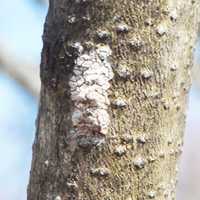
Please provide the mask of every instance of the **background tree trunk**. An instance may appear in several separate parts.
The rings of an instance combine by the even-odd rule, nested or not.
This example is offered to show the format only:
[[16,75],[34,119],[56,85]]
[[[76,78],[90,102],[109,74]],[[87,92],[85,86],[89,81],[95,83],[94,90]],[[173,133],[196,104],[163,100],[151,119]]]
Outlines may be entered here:
[[33,155],[32,166],[28,191],[28,200],[145,200],[149,199],[166,200],[175,199],[175,192],[177,165],[183,141],[187,95],[190,85],[190,70],[192,59],[192,53],[197,31],[197,20],[200,2],[192,0],[91,0],[50,0],[49,10],[46,21],[43,38],[44,44],[41,65],[41,78],[42,84],[36,136],[33,148]]

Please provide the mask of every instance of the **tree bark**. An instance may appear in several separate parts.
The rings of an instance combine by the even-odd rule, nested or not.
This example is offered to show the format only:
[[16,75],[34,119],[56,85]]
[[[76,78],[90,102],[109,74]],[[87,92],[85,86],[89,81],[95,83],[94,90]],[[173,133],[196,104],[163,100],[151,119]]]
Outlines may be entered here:
[[33,156],[28,193],[28,200],[145,200],[149,199],[166,200],[175,200],[175,193],[177,166],[182,147],[188,91],[190,86],[190,70],[192,62],[192,53],[196,37],[200,2],[192,0],[75,0],[50,0],[49,9],[44,29],[41,68],[41,77],[42,85],[36,135],[33,147]]

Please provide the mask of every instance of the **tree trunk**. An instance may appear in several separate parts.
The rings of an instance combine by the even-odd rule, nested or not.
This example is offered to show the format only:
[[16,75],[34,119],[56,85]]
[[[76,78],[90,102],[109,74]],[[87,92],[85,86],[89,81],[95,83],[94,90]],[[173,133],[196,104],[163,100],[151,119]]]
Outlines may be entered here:
[[43,38],[44,44],[41,65],[41,76],[42,84],[36,136],[33,148],[33,155],[32,166],[28,191],[28,200],[145,200],[149,199],[164,200],[175,200],[175,190],[178,160],[182,148],[187,96],[190,85],[190,71],[192,60],[192,55],[197,31],[199,7],[200,2],[193,0],[74,0],[50,0],[49,9],[45,25]]

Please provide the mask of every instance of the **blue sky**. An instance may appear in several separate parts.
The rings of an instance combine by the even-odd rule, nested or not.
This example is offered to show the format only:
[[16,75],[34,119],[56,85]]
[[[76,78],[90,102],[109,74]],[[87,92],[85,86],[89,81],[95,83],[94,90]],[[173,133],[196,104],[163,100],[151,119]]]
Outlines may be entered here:
[[[26,200],[26,190],[30,168],[32,144],[34,135],[34,127],[37,110],[37,101],[31,96],[20,86],[14,81],[4,74],[0,74],[0,152],[1,161],[0,168],[0,200]],[[12,55],[21,60],[24,60],[39,64],[40,60],[40,53],[42,46],[41,36],[47,8],[36,3],[32,0],[0,0],[0,44],[3,44],[10,51]]]
[[40,50],[42,46],[42,42],[41,38],[45,17],[47,10],[47,8],[36,3],[34,3],[34,0],[0,0],[0,37],[4,44],[8,45],[11,51],[14,52],[17,57],[32,61],[33,62],[38,62],[40,57]]
[[0,156],[1,160],[0,169],[0,200],[25,200],[26,194],[26,188],[31,158],[31,145],[33,141],[34,131],[34,123],[36,115],[37,109],[37,104],[36,100],[32,97],[20,86],[14,81],[5,75],[0,74],[0,103],[1,107],[0,114]]

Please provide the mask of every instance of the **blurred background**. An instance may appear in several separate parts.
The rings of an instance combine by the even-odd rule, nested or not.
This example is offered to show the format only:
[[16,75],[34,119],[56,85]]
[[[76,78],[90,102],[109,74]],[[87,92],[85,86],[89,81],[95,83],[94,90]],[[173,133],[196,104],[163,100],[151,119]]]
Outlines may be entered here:
[[[37,112],[38,98],[40,86],[39,73],[40,54],[42,47],[42,42],[41,37],[43,29],[43,25],[47,11],[47,0],[0,0],[0,155],[1,159],[0,166],[0,200],[25,200],[31,160],[31,151],[35,129],[35,121]],[[183,155],[181,161],[179,176],[179,182],[177,190],[178,200],[200,200],[200,156],[199,150],[200,138],[200,48],[200,42],[197,42],[194,54],[195,65],[193,73],[193,86],[190,93],[190,97]]]

